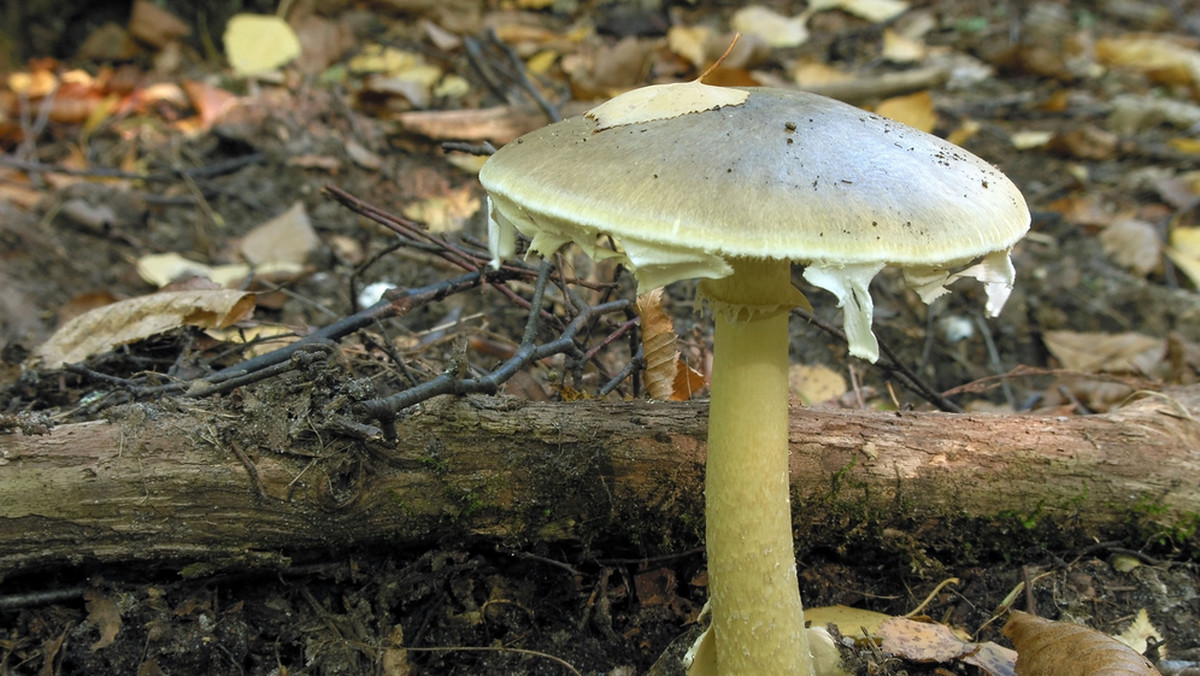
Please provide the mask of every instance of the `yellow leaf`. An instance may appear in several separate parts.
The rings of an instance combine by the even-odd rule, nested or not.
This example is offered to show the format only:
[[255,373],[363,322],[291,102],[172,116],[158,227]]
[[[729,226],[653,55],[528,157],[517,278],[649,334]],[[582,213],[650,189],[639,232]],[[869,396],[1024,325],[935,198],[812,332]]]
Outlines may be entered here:
[[1137,33],[1115,37],[1103,38],[1096,41],[1095,52],[1098,59],[1102,64],[1129,68],[1143,72],[1152,79],[1167,84],[1194,84],[1200,81],[1200,52],[1169,36]]
[[1140,654],[1144,653],[1148,647],[1149,639],[1153,638],[1156,644],[1164,643],[1164,634],[1153,625],[1148,616],[1146,609],[1142,607],[1127,628],[1114,638]]
[[210,337],[223,343],[238,344],[251,344],[246,353],[249,357],[258,356],[275,350],[300,339],[294,329],[282,326],[266,325],[255,325],[246,327],[234,327],[222,329],[208,329],[204,333]]
[[802,88],[831,83],[848,81],[854,79],[851,74],[841,71],[820,61],[802,58],[797,60],[791,74],[793,82]]
[[794,364],[789,367],[789,385],[792,392],[801,399],[802,403],[809,404],[830,400],[844,394],[847,390],[846,382],[840,373],[822,365],[810,365]]
[[700,68],[707,65],[708,58],[706,45],[713,31],[709,26],[673,26],[668,31],[667,40],[670,50]]
[[1200,227],[1180,227],[1172,230],[1169,238],[1170,246],[1165,249],[1165,253],[1180,270],[1184,272],[1196,287],[1200,288]]
[[289,24],[280,17],[244,13],[233,16],[228,22],[224,36],[226,55],[235,74],[239,76],[253,75],[277,69],[299,56],[301,47],[298,37]]
[[556,50],[550,49],[542,49],[527,60],[526,66],[529,71],[536,74],[546,74],[561,55]]
[[884,622],[893,617],[880,612],[840,605],[809,608],[804,610],[805,621],[813,626],[827,626],[834,623],[844,636],[860,636],[864,628],[869,636],[875,636]]
[[979,122],[971,118],[964,118],[958,127],[947,136],[947,140],[956,145],[963,145],[975,135],[983,127]]
[[1185,137],[1171,138],[1167,143],[1171,148],[1179,152],[1193,154],[1200,154],[1200,139]]
[[926,46],[922,41],[905,36],[890,28],[885,28],[883,32],[883,41],[882,56],[889,61],[896,63],[912,63],[921,61],[925,56],[927,50]]
[[619,126],[672,118],[687,114],[743,104],[750,94],[744,90],[706,85],[698,81],[647,86],[624,93],[588,111],[585,115],[598,123],[596,131]]
[[465,222],[479,210],[480,202],[468,185],[458,189],[450,189],[443,195],[415,201],[402,209],[402,213],[407,217],[425,224],[429,231],[435,233],[443,233],[461,229]]
[[876,108],[876,113],[928,133],[932,132],[938,121],[937,113],[934,109],[932,98],[927,90],[909,95],[895,97],[882,101]]

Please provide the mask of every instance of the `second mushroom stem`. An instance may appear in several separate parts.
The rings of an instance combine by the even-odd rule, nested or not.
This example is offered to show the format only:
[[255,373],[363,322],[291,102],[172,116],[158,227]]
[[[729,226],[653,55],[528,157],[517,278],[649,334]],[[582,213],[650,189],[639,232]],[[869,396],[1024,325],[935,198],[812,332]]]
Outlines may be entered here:
[[735,264],[735,274],[710,285],[716,323],[705,488],[708,564],[718,674],[812,674],[793,550],[788,464],[788,309],[774,304],[793,295],[787,262],[753,262]]

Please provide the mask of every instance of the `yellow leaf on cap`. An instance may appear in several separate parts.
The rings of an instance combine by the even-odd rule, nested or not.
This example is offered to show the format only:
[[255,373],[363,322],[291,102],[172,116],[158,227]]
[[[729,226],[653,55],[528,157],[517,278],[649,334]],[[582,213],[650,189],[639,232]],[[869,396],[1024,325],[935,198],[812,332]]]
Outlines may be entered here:
[[750,95],[746,90],[718,87],[704,84],[698,81],[690,82],[648,86],[626,92],[588,111],[585,115],[598,123],[597,131],[619,126],[673,118],[692,113],[717,109],[728,106],[742,105]]

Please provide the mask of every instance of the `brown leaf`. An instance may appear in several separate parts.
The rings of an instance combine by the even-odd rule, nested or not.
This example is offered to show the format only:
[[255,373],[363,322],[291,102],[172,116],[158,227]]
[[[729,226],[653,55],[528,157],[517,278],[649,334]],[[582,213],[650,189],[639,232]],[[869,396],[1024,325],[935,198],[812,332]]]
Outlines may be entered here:
[[240,246],[241,253],[251,264],[260,265],[275,263],[291,263],[298,266],[304,263],[308,257],[318,246],[320,242],[312,226],[303,202],[297,200],[288,210],[257,226],[244,237]]
[[1053,136],[1046,146],[1048,149],[1068,157],[1093,160],[1105,160],[1113,158],[1118,150],[1119,138],[1113,133],[1092,125],[1084,125],[1078,128]]
[[90,646],[93,651],[109,646],[113,643],[122,625],[120,613],[115,602],[111,597],[103,595],[98,590],[89,590],[84,593],[88,615],[87,623],[99,630],[100,638]]
[[672,386],[671,400],[678,401],[686,401],[705,387],[707,381],[703,373],[691,367],[680,356],[676,362],[676,374]]
[[1200,82],[1200,52],[1195,49],[1194,41],[1176,36],[1152,34],[1131,34],[1098,39],[1095,46],[1096,55],[1100,63],[1111,66],[1120,66],[1140,71],[1159,83],[1188,85]]
[[669,400],[674,391],[674,384],[679,353],[676,347],[676,336],[672,320],[662,308],[663,289],[658,288],[637,297],[636,307],[641,320],[645,368],[644,377],[649,395],[652,399]]
[[183,326],[194,326],[202,328],[224,328],[249,316],[256,300],[253,294],[228,289],[165,292],[129,299],[94,309],[67,322],[34,352],[51,367],[82,360],[93,355]]
[[683,401],[688,399],[704,386],[704,376],[684,363],[676,347],[677,336],[671,319],[662,308],[662,288],[638,296],[636,306],[642,322],[642,338],[645,367],[644,377],[649,395],[652,399]]
[[133,5],[128,27],[129,34],[141,41],[160,48],[172,41],[190,34],[190,26],[169,11],[161,8],[150,0],[137,0]]
[[1085,372],[1130,373],[1154,376],[1159,372],[1166,355],[1166,344],[1164,339],[1133,332],[1111,334],[1094,332],[1048,331],[1043,334],[1044,343],[1050,352],[1066,369]]
[[238,105],[238,98],[229,92],[198,81],[186,80],[182,81],[182,87],[197,113],[199,129],[206,130],[210,128]]
[[1016,676],[1148,676],[1160,674],[1146,658],[1111,637],[1083,626],[1067,622],[1055,622],[1019,611],[1013,611],[1002,632],[1011,639],[1018,652]]
[[977,643],[963,640],[957,636],[951,628],[941,624],[920,622],[900,617],[892,617],[881,624],[878,633],[882,641],[881,648],[886,651],[916,662],[950,662],[956,660],[978,667],[991,676],[1014,676],[1013,666],[1017,656],[1013,650],[989,642]]
[[675,573],[669,568],[663,567],[637,573],[634,577],[634,586],[638,599],[643,606],[661,606],[668,605],[675,599],[677,583]]
[[899,617],[892,617],[880,625],[879,634],[882,640],[881,649],[917,662],[947,662],[953,660],[974,649],[974,644],[968,643],[955,636],[949,627],[940,624],[921,622]]

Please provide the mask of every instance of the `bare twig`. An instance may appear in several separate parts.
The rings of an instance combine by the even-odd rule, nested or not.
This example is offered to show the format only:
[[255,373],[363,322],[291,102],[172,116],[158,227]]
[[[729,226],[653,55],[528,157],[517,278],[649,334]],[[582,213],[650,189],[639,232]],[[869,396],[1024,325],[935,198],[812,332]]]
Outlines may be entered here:
[[441,394],[495,393],[501,385],[523,368],[533,362],[555,354],[566,354],[576,360],[586,357],[575,341],[580,331],[593,316],[622,311],[629,306],[628,300],[619,300],[589,308],[575,317],[555,340],[538,345],[536,341],[541,324],[541,307],[545,290],[553,265],[544,260],[532,298],[529,302],[531,310],[522,341],[516,352],[487,376],[463,378],[455,367],[448,369],[433,379],[389,396],[359,403],[364,416],[381,421],[386,436],[393,439],[395,434],[394,421],[397,414],[404,409]]

